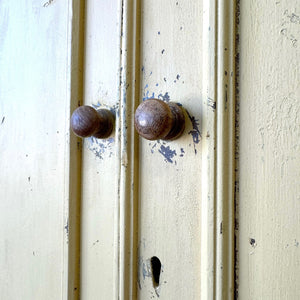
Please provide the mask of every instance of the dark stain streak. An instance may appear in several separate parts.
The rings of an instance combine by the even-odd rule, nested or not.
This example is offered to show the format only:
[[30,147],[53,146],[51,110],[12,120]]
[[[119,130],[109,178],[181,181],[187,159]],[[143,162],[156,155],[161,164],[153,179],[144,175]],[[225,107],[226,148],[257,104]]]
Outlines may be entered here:
[[5,120],[5,116],[4,115],[1,122],[1,126],[3,124]]
[[165,161],[168,162],[173,163],[173,157],[177,155],[175,150],[170,149],[170,146],[165,147],[164,145],[161,145],[160,149],[157,151],[160,153],[165,157]]
[[161,54],[164,54],[165,50],[164,48],[161,52]]
[[223,222],[221,222],[220,225],[220,234],[223,234]]
[[28,180],[29,183],[31,179],[31,178],[29,175]]

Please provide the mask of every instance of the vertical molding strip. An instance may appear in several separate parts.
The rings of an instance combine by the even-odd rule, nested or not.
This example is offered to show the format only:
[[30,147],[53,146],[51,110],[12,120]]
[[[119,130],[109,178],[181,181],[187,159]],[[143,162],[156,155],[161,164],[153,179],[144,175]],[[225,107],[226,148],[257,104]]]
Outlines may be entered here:
[[218,0],[217,31],[217,55],[218,59],[217,68],[217,163],[217,195],[216,226],[216,299],[233,299],[234,291],[234,162],[235,140],[235,12],[236,6],[235,1],[224,1]]
[[139,0],[123,0],[121,4],[121,46],[120,87],[120,107],[118,140],[120,152],[120,171],[119,194],[119,222],[118,243],[119,247],[118,264],[118,288],[114,291],[119,293],[114,295],[114,299],[136,299],[137,295],[137,240],[138,220],[137,216],[138,208],[138,138],[134,130],[134,114],[139,98],[139,41],[140,17],[140,5]]
[[[69,135],[69,143],[67,143],[69,154],[69,160],[66,164],[66,172],[69,189],[65,191],[66,206],[66,213],[64,229],[67,235],[66,247],[67,257],[65,264],[65,274],[68,284],[65,288],[63,299],[70,299],[75,300],[80,298],[80,230],[81,226],[80,222],[81,194],[81,176],[82,154],[82,140],[71,133]],[[82,104],[83,98],[83,71],[84,49],[84,27],[85,1],[81,0],[79,1],[69,1],[69,10],[70,14],[69,23],[69,31],[68,35],[69,53],[68,63],[69,67],[69,79],[68,86],[70,87],[66,102],[67,102],[69,113],[69,117],[66,123],[67,129],[65,130],[70,132],[70,127],[69,122],[71,114],[78,106]]]
[[201,300],[215,299],[215,249],[216,245],[215,238],[215,209],[216,205],[215,201],[216,185],[216,105],[217,98],[216,83],[217,60],[216,53],[216,34],[217,30],[216,25],[216,5],[215,0],[203,1],[203,59],[202,63],[203,69],[203,82],[202,80],[203,101],[202,132],[209,133],[211,139],[202,139],[202,188],[201,221]]
[[234,1],[211,0],[203,2],[203,82],[203,112],[202,131],[210,133],[211,140],[203,140],[203,159],[202,166],[203,172],[202,183],[203,187],[202,194],[202,220],[201,239],[202,243],[201,256],[201,299],[233,299],[234,291],[234,161],[235,136],[234,131],[235,109],[235,14],[236,5]]

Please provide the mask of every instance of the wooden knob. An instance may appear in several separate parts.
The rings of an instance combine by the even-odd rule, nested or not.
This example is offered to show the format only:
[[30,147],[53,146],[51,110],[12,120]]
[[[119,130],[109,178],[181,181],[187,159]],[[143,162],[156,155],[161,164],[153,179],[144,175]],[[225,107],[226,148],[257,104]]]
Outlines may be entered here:
[[140,136],[144,137],[145,139],[152,140],[162,139],[165,140],[173,140],[179,137],[183,133],[185,126],[185,119],[184,115],[183,110],[180,106],[175,103],[170,102],[168,103],[158,99],[148,99],[141,103],[138,107],[135,113],[135,127]]
[[73,113],[71,117],[71,128],[76,135],[80,137],[86,137],[93,136],[97,138],[106,138],[110,136],[113,130],[114,118],[113,114],[107,109],[103,109],[97,110],[90,106],[79,106]]

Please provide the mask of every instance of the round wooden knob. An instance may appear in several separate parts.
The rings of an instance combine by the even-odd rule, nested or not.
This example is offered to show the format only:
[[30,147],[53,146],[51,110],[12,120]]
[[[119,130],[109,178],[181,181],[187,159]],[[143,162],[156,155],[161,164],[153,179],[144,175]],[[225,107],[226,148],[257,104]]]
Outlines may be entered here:
[[185,126],[185,119],[184,115],[183,110],[180,106],[175,103],[170,102],[168,103],[158,99],[148,99],[141,103],[138,107],[135,113],[135,127],[140,136],[144,137],[145,139],[152,140],[162,139],[165,140],[173,140],[179,137],[183,133]]
[[90,106],[79,106],[73,113],[71,117],[71,128],[76,135],[80,137],[86,137],[93,136],[97,138],[106,138],[110,136],[113,130],[114,118],[113,114],[107,109],[103,109],[97,110]]

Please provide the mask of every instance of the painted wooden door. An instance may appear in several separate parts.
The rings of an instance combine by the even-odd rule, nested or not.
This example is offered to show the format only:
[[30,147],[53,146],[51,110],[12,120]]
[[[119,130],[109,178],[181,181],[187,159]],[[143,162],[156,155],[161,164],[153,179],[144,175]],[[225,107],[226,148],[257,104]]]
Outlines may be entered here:
[[[1,202],[1,281],[0,294],[3,299],[140,299],[208,299],[232,296],[232,218],[232,176],[223,176],[225,169],[232,175],[232,157],[234,61],[232,55],[234,51],[234,6],[224,7],[216,2],[146,1],[23,1],[17,5],[11,1],[2,1],[0,5],[1,19],[0,74]],[[182,137],[172,142],[144,140],[137,135],[133,127],[134,112],[139,103],[151,97],[179,103],[185,110],[186,127]],[[107,140],[91,138],[82,140],[69,133],[70,113],[81,104],[110,108],[116,115],[115,133]]]
[[[212,1],[114,1],[109,4],[93,0],[88,0],[85,7],[84,71],[83,86],[84,103],[98,108],[109,107],[116,113],[116,132],[110,139],[103,141],[92,138],[84,140],[82,153],[81,216],[80,295],[84,299],[195,299],[231,298],[233,294],[233,197],[234,95],[235,7],[233,3],[226,5]],[[170,142],[159,140],[151,142],[139,137],[133,128],[134,112],[139,103],[150,98],[157,98],[166,102],[175,101],[185,108],[186,129],[180,139]]]
[[[0,4],[0,137],[1,144],[0,175],[0,299],[183,299],[298,299],[297,279],[299,275],[298,230],[299,174],[299,57],[298,44],[300,7],[296,1],[247,1],[238,5],[233,1],[128,0],[102,1],[19,1],[18,7],[13,1],[3,0]],[[160,140],[149,141],[139,137],[134,129],[134,112],[139,103],[150,98],[178,102],[185,110],[186,129],[179,139],[169,142]],[[106,140],[91,138],[81,140],[69,132],[70,113],[81,104],[112,109],[116,118],[114,134]]]

